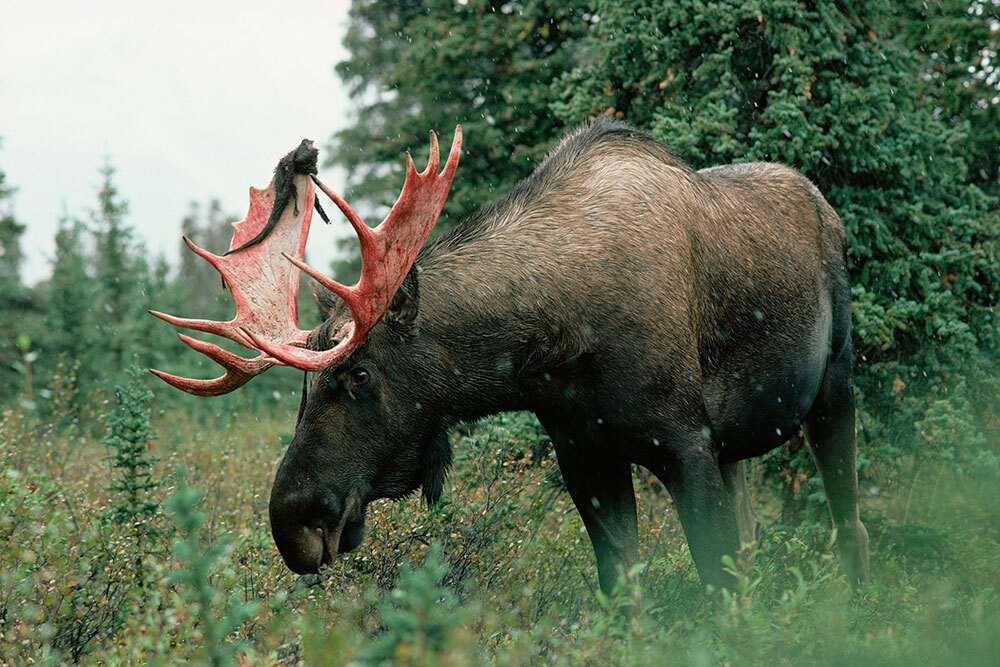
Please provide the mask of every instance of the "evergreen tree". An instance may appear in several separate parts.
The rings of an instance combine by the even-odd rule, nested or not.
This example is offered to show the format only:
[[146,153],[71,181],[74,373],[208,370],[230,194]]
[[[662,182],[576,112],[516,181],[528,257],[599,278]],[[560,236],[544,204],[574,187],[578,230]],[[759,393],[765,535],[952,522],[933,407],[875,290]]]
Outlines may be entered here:
[[15,397],[24,388],[24,352],[18,343],[18,339],[26,340],[25,315],[34,308],[29,290],[21,283],[20,270],[24,258],[20,243],[26,227],[14,217],[12,201],[14,189],[7,184],[5,173],[0,169],[0,312],[4,313],[0,321],[0,404],[5,403]]
[[0,169],[0,299],[0,303],[6,305],[23,298],[24,289],[20,279],[20,270],[24,257],[20,245],[20,240],[25,230],[25,226],[16,220],[13,213],[12,198],[15,190],[6,183],[6,174]]
[[124,315],[127,309],[126,302],[131,290],[130,272],[133,267],[130,253],[132,246],[132,229],[124,223],[124,219],[128,212],[128,202],[121,198],[114,180],[115,170],[109,159],[99,171],[103,180],[98,191],[98,207],[91,212],[96,245],[96,273],[102,291],[101,299],[109,316]]
[[109,159],[100,170],[102,181],[98,191],[98,207],[91,211],[92,229],[95,240],[95,272],[98,289],[96,304],[98,314],[96,318],[102,341],[101,348],[107,356],[108,370],[114,372],[124,369],[130,347],[126,333],[127,324],[134,309],[132,301],[136,292],[135,264],[131,253],[133,241],[132,230],[125,222],[128,209],[128,202],[121,198],[114,180],[115,170]]
[[144,246],[135,240],[133,229],[124,221],[128,211],[128,203],[120,194],[114,180],[115,171],[109,161],[101,169],[102,183],[98,192],[98,206],[91,213],[95,246],[94,269],[98,291],[96,300],[98,329],[102,339],[100,349],[105,355],[105,372],[114,374],[133,364],[152,365],[170,333],[150,320],[147,311],[157,302],[155,297],[166,289],[166,284],[157,284]]
[[[550,81],[574,63],[577,52],[569,46],[585,34],[593,17],[580,2],[533,1],[498,4],[477,0],[466,3],[362,0],[353,4],[345,44],[351,56],[336,68],[359,104],[350,127],[336,134],[329,163],[344,167],[348,173],[348,200],[374,222],[394,202],[403,181],[403,153],[410,150],[419,165],[426,156],[429,129],[436,130],[446,152],[454,126],[460,123],[464,131],[464,149],[458,180],[435,229],[443,232],[529,174],[556,141],[564,122],[547,110],[556,97]],[[352,249],[357,244],[351,239],[345,243]]]
[[898,26],[897,30],[916,59],[915,96],[931,98],[936,106],[936,113],[946,126],[958,129],[966,139],[955,147],[968,165],[970,181],[993,195],[1000,195],[1000,61],[1000,0],[971,1],[967,0],[910,0],[901,4],[894,18]]
[[938,402],[968,390],[972,377],[984,382],[996,371],[1000,345],[994,309],[1000,299],[1000,225],[994,201],[972,182],[969,126],[957,102],[944,115],[940,106],[947,77],[937,82],[920,77],[929,56],[895,33],[909,20],[887,2],[809,3],[743,0],[709,4],[694,0],[602,2],[590,40],[594,58],[561,78],[562,100],[552,108],[571,124],[606,112],[649,129],[697,167],[749,160],[781,161],[809,175],[839,213],[846,227],[853,288],[857,386],[863,409],[879,418],[865,421],[885,457],[898,453],[893,443],[934,441],[933,429],[918,436],[913,430]]
[[170,267],[162,254],[154,258],[152,264],[145,258],[145,252],[137,255],[134,264],[134,272],[136,279],[132,308],[125,330],[131,350],[131,357],[127,362],[145,368],[155,367],[166,358],[170,345],[175,338],[168,327],[162,326],[160,321],[148,315],[149,310],[162,308],[170,292]]
[[98,290],[95,280],[87,271],[89,259],[85,249],[86,229],[82,222],[63,217],[56,235],[56,251],[51,278],[48,283],[45,310],[46,323],[42,343],[45,350],[46,374],[50,378],[58,372],[71,374],[70,382],[63,389],[71,394],[64,398],[77,420],[83,416],[83,402],[92,396],[96,379],[106,371],[101,367],[100,334],[98,328],[98,315],[93,306]]
[[106,416],[107,432],[101,443],[112,451],[105,459],[111,463],[113,474],[108,490],[115,495],[115,503],[107,512],[108,521],[130,535],[132,542],[130,553],[133,581],[142,589],[145,578],[143,559],[149,550],[151,541],[162,533],[156,523],[159,513],[159,505],[149,494],[160,485],[153,476],[154,468],[159,459],[150,454],[149,447],[154,436],[149,416],[149,404],[154,394],[144,386],[142,372],[134,367],[125,371],[129,381],[115,389],[118,400],[118,408]]

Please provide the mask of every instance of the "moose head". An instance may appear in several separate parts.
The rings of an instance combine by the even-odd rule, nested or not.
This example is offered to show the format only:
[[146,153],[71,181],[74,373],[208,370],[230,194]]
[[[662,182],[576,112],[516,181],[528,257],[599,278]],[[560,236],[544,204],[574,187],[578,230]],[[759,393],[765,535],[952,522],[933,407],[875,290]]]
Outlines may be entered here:
[[[398,498],[421,487],[429,501],[439,497],[450,454],[442,428],[421,414],[419,401],[391,387],[393,368],[415,373],[412,327],[417,297],[413,265],[446,200],[459,160],[462,136],[457,126],[448,160],[440,173],[437,137],[431,132],[429,162],[419,174],[408,154],[403,191],[383,222],[371,229],[349,204],[315,178],[316,151],[307,140],[280,162],[270,186],[264,190],[250,189],[250,209],[245,220],[235,224],[229,251],[220,257],[184,239],[188,247],[218,269],[236,302],[236,316],[227,322],[180,318],[151,310],[154,315],[174,325],[222,336],[259,353],[255,358],[244,358],[210,343],[179,333],[180,340],[225,368],[223,376],[209,380],[183,378],[156,370],[150,371],[174,387],[202,397],[229,393],[276,364],[315,373],[311,395],[303,395],[294,437],[276,473],[269,506],[272,533],[285,562],[294,572],[315,572],[339,553],[356,548],[362,539],[365,508],[374,498]],[[348,287],[323,275],[304,261],[304,253],[318,188],[343,212],[360,240],[362,275],[357,283]],[[325,321],[312,332],[298,327],[297,300],[300,270],[315,280],[317,301]],[[404,356],[411,362],[396,364]]]

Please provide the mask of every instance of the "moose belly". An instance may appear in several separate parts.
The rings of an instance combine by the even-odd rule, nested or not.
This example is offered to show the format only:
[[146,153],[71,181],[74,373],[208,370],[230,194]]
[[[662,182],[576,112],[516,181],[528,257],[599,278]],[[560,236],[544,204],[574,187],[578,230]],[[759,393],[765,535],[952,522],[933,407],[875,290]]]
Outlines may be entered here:
[[753,365],[740,364],[740,369],[722,369],[712,377],[705,379],[703,391],[705,403],[712,425],[712,438],[721,462],[729,462],[761,455],[786,442],[797,430],[810,409],[819,391],[826,370],[827,346],[824,341],[796,354],[784,354],[781,359],[766,358]]

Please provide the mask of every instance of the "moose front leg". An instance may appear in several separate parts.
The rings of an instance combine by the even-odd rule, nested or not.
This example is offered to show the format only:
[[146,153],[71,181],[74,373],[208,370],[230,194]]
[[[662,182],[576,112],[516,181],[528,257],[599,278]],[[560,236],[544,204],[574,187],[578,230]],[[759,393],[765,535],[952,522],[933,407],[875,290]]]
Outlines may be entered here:
[[554,443],[560,470],[573,500],[582,517],[596,555],[601,590],[607,595],[612,591],[620,575],[638,562],[638,535],[636,508],[630,463],[602,456],[595,448],[573,445],[569,439],[564,439],[549,429]]

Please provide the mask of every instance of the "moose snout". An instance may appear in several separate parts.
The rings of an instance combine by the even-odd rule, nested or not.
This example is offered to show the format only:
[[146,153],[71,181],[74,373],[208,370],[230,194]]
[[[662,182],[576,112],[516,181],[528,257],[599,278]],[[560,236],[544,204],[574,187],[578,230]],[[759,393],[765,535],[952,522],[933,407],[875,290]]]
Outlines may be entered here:
[[315,495],[298,493],[289,495],[277,493],[272,489],[269,511],[272,536],[286,565],[297,574],[317,573],[323,565],[328,565],[340,553],[352,550],[361,543],[363,536],[363,508],[358,494],[350,493],[342,501],[333,494]]
[[297,574],[304,574],[317,573],[325,559],[325,543],[321,528],[312,528],[302,525],[290,530],[275,531],[272,523],[272,534],[278,547],[279,552],[288,568]]

